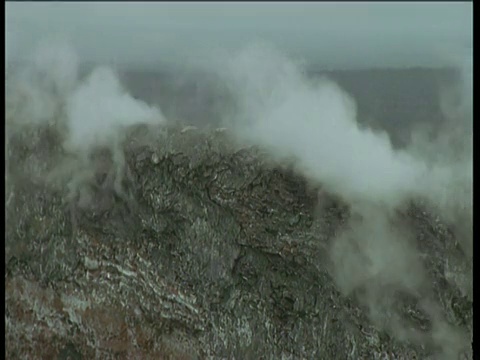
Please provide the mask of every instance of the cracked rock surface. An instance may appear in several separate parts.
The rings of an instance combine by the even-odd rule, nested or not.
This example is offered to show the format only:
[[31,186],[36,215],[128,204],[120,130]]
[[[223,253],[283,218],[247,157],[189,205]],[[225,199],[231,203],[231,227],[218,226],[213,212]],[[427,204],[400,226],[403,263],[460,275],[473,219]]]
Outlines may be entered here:
[[[65,186],[44,182],[42,177],[31,176],[32,169],[49,169],[54,165],[59,152],[50,129],[35,129],[35,138],[26,131],[11,135],[7,157],[5,265],[5,325],[6,359],[435,359],[436,349],[428,342],[421,345],[401,341],[370,323],[365,308],[352,296],[343,296],[336,287],[329,272],[328,250],[332,239],[349,218],[348,206],[329,194],[319,195],[319,190],[288,169],[276,167],[257,149],[236,147],[225,131],[168,128],[158,133],[155,141],[143,142],[142,128],[132,130],[125,142],[124,149],[128,172],[124,182],[126,196],[119,196],[107,187],[90,186],[89,197],[67,202]],[[472,335],[472,299],[457,286],[467,268],[447,226],[416,204],[398,215],[414,229],[422,248],[440,310],[450,324]],[[417,330],[430,327],[428,316],[413,299],[399,297],[399,311]]]

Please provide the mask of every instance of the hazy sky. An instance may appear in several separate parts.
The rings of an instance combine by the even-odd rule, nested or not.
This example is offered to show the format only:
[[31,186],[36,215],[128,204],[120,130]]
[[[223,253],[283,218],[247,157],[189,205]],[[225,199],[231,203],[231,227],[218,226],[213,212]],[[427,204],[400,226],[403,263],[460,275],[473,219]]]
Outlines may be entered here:
[[254,40],[265,40],[290,53],[302,56],[310,63],[330,67],[350,67],[442,65],[456,54],[471,51],[473,34],[473,11],[471,2],[379,3],[314,2],[268,3],[252,2],[220,3],[116,2],[28,3],[20,2],[6,3],[6,51],[8,60],[28,57],[34,46],[42,39],[54,36],[67,38],[73,43],[83,60],[99,62],[111,61],[142,64],[162,62],[174,62],[205,56],[215,49],[234,49]]

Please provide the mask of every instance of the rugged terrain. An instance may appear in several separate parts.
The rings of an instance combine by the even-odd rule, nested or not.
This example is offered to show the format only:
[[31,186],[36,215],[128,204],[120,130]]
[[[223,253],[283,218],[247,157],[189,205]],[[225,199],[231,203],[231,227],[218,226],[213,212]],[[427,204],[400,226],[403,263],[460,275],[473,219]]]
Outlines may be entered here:
[[[131,130],[124,144],[127,167],[123,197],[108,186],[109,154],[100,152],[92,159],[98,166],[94,177],[75,198],[67,200],[64,184],[51,183],[31,174],[43,174],[57,162],[61,152],[55,131],[48,127],[11,132],[8,138],[7,157],[5,268],[5,334],[7,359],[341,359],[437,359],[440,354],[454,360],[467,347],[472,331],[472,299],[462,293],[457,285],[469,270],[448,226],[414,201],[399,212],[398,219],[414,230],[430,276],[434,296],[446,321],[466,336],[461,340],[447,336],[442,350],[428,335],[417,344],[401,341],[369,322],[366,309],[353,296],[342,296],[330,276],[328,250],[332,240],[349,218],[349,205],[322,191],[320,184],[311,184],[285,167],[276,166],[258,149],[237,146],[229,137],[228,131],[172,127],[161,130],[151,139],[147,139],[148,128],[138,127]],[[421,299],[398,293],[394,305],[404,321],[421,333],[428,334],[431,329],[429,315],[420,307]]]

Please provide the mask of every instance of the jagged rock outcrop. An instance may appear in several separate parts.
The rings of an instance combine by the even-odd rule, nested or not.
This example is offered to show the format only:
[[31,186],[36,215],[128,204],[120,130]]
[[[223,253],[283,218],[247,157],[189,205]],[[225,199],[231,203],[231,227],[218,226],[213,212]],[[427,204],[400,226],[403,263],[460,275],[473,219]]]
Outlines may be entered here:
[[[274,166],[258,149],[236,147],[225,131],[167,129],[158,133],[154,141],[143,142],[145,129],[138,127],[124,142],[128,173],[123,182],[127,196],[121,196],[104,184],[106,170],[94,178],[96,183],[86,184],[90,197],[65,201],[66,188],[30,174],[52,168],[61,154],[51,129],[25,131],[12,134],[7,148],[5,318],[6,357],[40,359],[385,359],[434,359],[437,350],[432,343],[420,346],[399,341],[370,323],[365,309],[353,297],[345,297],[337,289],[329,273],[328,248],[332,239],[349,218],[348,205],[326,194],[319,198],[318,188],[287,169]],[[446,275],[461,276],[465,271],[461,250],[454,247],[450,230],[415,204],[398,215],[417,232],[436,296],[448,321],[472,334],[472,301],[458,290]],[[426,331],[431,325],[427,315],[419,309],[415,299],[398,297],[400,311],[411,326]]]

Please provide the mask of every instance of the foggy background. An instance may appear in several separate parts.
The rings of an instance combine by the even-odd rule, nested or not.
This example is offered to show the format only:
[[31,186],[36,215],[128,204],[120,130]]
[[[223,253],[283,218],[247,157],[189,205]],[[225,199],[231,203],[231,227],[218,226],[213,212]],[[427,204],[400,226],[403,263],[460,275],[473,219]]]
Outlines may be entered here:
[[162,63],[174,64],[204,57],[217,48],[232,50],[258,40],[274,43],[280,50],[303,57],[312,66],[331,69],[350,68],[432,66],[437,67],[451,64],[453,58],[472,48],[473,3],[465,2],[349,3],[307,2],[283,3],[208,3],[128,2],[112,3],[91,2],[57,3],[12,3],[6,2],[6,41],[8,62],[27,58],[33,46],[45,37],[57,36],[68,39],[77,50],[82,61],[150,66]]

